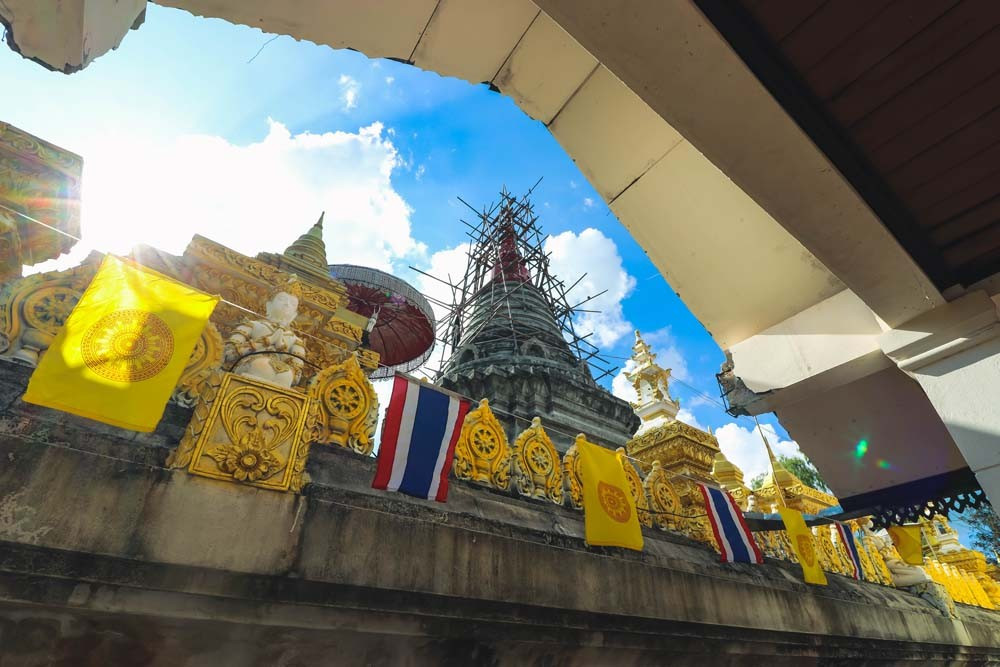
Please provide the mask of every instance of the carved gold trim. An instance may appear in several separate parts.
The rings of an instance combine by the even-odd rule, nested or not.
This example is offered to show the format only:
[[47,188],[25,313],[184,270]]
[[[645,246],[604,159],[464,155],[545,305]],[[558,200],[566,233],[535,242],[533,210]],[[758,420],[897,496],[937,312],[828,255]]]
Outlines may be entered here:
[[[310,444],[303,436],[309,409],[307,396],[299,392],[231,373],[223,373],[218,391],[214,393],[207,417],[197,410],[177,450],[167,461],[172,468],[186,465],[190,473],[222,481],[237,482],[261,488],[282,491],[299,491],[304,483],[304,470]],[[212,397],[213,391],[209,390],[204,393]],[[207,401],[200,401],[199,405],[208,405]]]
[[583,493],[581,463],[579,459],[579,452],[575,443],[566,451],[563,460],[563,471],[570,493],[570,502],[572,507],[576,509],[583,509]]
[[637,517],[642,525],[652,527],[653,525],[652,517],[649,511],[649,502],[641,478],[628,458],[624,447],[620,447],[615,451],[620,454],[624,472],[629,485],[630,491],[636,505],[637,513]]
[[460,479],[475,481],[502,490],[510,489],[510,448],[503,428],[492,412],[487,399],[482,399],[478,407],[467,414],[455,450],[454,469],[456,476]]
[[199,393],[208,375],[214,371],[220,371],[223,359],[223,340],[217,328],[212,322],[208,322],[197,342],[172,396],[173,401],[185,407],[193,407],[200,397]]
[[356,343],[360,342],[362,337],[362,330],[361,328],[343,320],[334,317],[329,320],[326,328],[332,333],[342,336],[351,342]]
[[308,392],[317,405],[312,440],[324,444],[334,444],[351,449],[363,455],[371,454],[374,446],[374,435],[378,413],[378,398],[370,381],[361,369],[356,355],[350,355],[342,362],[318,372],[309,385]]
[[515,483],[518,491],[523,496],[548,499],[557,504],[562,504],[564,499],[562,465],[556,448],[543,428],[539,416],[532,420],[531,426],[523,431],[515,441],[512,457]]
[[681,500],[670,482],[668,474],[663,469],[659,461],[654,461],[650,472],[643,483],[644,489],[649,498],[652,517],[657,527],[662,530],[678,531],[680,527],[681,518],[684,513]]

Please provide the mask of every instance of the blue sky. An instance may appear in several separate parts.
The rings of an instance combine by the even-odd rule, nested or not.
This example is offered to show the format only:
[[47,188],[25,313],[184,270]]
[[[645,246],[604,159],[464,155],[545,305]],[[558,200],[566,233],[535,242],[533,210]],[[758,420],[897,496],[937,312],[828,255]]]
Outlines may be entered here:
[[[454,271],[455,249],[466,240],[459,218],[469,213],[456,199],[457,195],[479,207],[491,202],[502,185],[519,194],[543,177],[534,199],[543,228],[559,240],[553,263],[568,283],[588,269],[592,290],[612,288],[601,304],[607,316],[593,324],[612,363],[622,366],[632,344],[631,328],[639,328],[679,379],[714,399],[718,393],[714,377],[724,356],[542,124],[527,118],[510,99],[490,90],[409,66],[281,37],[273,39],[257,30],[150,4],[144,26],[126,36],[121,46],[72,77],[48,71],[0,48],[0,78],[10,95],[1,119],[82,155],[85,161],[83,207],[85,246],[123,252],[122,243],[147,242],[177,253],[195,231],[247,253],[282,249],[327,209],[326,237],[331,260],[380,265],[425,289],[432,289],[407,266]],[[687,385],[675,382],[673,392],[685,408],[684,419],[716,431],[727,455],[751,476],[765,465],[763,449],[749,419],[735,420]],[[764,420],[779,452],[798,451],[772,415]]]

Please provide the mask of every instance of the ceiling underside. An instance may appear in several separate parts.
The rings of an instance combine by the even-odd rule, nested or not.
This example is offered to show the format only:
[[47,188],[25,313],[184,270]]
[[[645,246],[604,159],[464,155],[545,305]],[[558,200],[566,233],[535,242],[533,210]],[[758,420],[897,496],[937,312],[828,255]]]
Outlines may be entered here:
[[955,284],[969,285],[1000,271],[1000,3],[993,0],[871,0],[862,3],[837,0],[695,0],[701,9],[793,118],[834,163],[941,291]]

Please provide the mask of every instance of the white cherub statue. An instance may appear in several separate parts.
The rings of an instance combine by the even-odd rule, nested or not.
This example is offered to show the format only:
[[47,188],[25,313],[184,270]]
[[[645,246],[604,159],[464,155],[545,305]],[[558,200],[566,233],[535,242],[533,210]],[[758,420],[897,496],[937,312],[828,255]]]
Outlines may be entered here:
[[297,277],[293,276],[288,282],[275,288],[266,303],[266,319],[246,319],[232,332],[225,345],[225,362],[230,363],[236,362],[232,372],[283,387],[290,388],[299,381],[305,350],[302,340],[290,327],[297,314],[301,290]]

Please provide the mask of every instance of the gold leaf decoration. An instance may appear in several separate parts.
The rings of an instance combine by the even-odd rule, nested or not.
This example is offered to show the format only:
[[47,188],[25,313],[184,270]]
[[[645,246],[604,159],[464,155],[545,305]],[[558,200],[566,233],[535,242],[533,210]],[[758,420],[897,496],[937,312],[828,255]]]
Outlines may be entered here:
[[637,517],[642,525],[652,527],[653,524],[652,517],[649,511],[649,502],[644,489],[641,478],[628,458],[624,447],[620,447],[615,451],[621,456],[621,460],[627,481],[633,498],[636,505]]
[[650,507],[656,526],[662,530],[678,531],[683,513],[683,508],[681,500],[671,484],[668,475],[658,460],[654,460],[649,473],[642,484],[650,500]]
[[370,454],[374,446],[374,435],[378,412],[378,400],[373,386],[361,368],[356,355],[350,355],[343,361],[318,372],[309,384],[308,394],[319,405],[313,441],[324,444],[333,444],[351,449],[363,455]]
[[564,476],[569,487],[570,495],[570,500],[572,507],[579,509],[583,509],[583,493],[581,467],[579,456],[579,451],[574,443],[566,452],[563,459],[563,468]]
[[192,419],[177,449],[167,460],[171,467],[187,467],[190,473],[221,480],[237,482],[266,489],[298,492],[305,482],[304,471],[309,445],[304,434],[310,399],[301,392],[231,373],[212,372],[201,389]]
[[510,448],[503,428],[490,409],[488,399],[482,399],[476,409],[470,411],[466,416],[460,436],[456,445],[454,465],[455,474],[460,479],[475,481],[502,490],[510,489]]
[[535,417],[528,428],[519,435],[514,444],[512,457],[516,487],[520,494],[529,497],[546,498],[557,504],[562,504],[564,499],[562,466],[557,450],[542,426],[540,418]]
[[0,356],[13,358],[34,366],[45,351],[95,274],[100,255],[93,253],[82,263],[70,269],[36,274],[8,282],[0,290]]
[[209,322],[204,329],[192,353],[179,381],[172,398],[174,402],[186,407],[193,407],[199,397],[200,388],[208,374],[221,369],[223,358],[223,343],[222,338],[215,324]]

